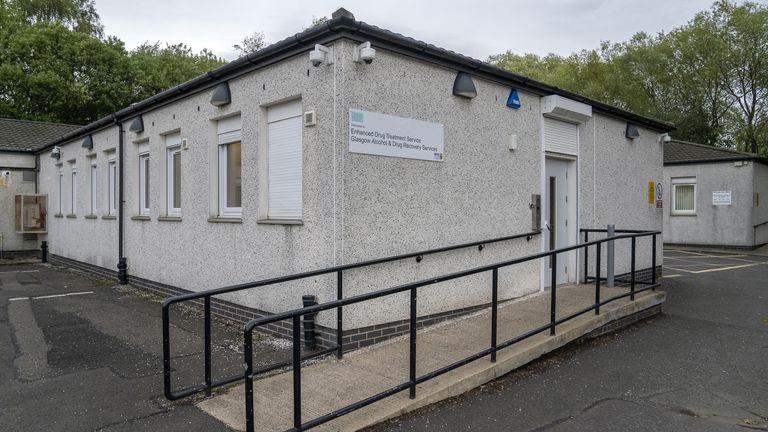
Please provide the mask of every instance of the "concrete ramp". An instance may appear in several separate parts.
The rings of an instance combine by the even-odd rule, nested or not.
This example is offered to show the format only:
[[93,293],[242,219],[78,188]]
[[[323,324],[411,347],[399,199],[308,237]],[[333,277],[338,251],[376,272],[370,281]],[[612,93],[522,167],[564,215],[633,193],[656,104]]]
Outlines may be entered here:
[[[558,326],[555,337],[545,332],[500,351],[494,364],[488,356],[419,385],[415,399],[409,399],[407,390],[315,428],[320,431],[355,431],[430,404],[468,391],[524,365],[541,356],[589,334],[620,326],[640,317],[659,311],[666,297],[663,292],[647,291],[637,295],[634,301],[624,298],[602,306],[600,316],[590,312]],[[302,422],[308,421],[408,381],[409,339],[405,336],[347,354],[343,360],[332,359],[302,367]],[[490,347],[490,309],[455,320],[420,330],[417,335],[417,376],[436,370]],[[291,371],[254,381],[254,404],[256,431],[284,431],[291,428],[293,411],[292,376]],[[503,342],[549,322],[550,294],[545,292],[500,306],[498,313],[498,342]],[[236,430],[245,430],[244,386],[240,384],[225,393],[199,403],[198,407]],[[594,304],[594,285],[577,285],[557,289],[558,319]],[[628,292],[626,288],[603,288],[600,295],[604,299]]]

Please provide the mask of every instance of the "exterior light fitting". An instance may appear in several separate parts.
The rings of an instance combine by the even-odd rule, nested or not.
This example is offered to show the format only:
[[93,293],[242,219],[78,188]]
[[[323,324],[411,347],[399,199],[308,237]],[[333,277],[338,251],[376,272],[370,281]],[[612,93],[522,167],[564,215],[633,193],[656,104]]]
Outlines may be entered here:
[[83,141],[81,146],[86,149],[91,150],[92,150],[94,146],[93,142],[92,135],[88,134]]
[[640,136],[639,130],[638,130],[637,126],[631,123],[627,123],[627,125],[625,133],[626,138],[634,140]]
[[229,86],[227,82],[223,82],[216,86],[213,91],[212,96],[210,102],[213,106],[220,107],[231,103],[231,95]]
[[139,116],[134,117],[129,127],[129,131],[136,133],[140,133],[144,131],[144,128],[143,119],[141,115],[137,115]]
[[454,82],[453,91],[453,95],[468,98],[473,98],[477,96],[477,92],[474,83],[470,74],[463,72],[458,72]]

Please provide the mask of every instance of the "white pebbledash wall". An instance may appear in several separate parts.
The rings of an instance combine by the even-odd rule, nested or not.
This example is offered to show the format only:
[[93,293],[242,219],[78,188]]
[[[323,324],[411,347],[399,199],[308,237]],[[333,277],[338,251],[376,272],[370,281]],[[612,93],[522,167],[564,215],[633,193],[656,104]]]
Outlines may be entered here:
[[[375,61],[370,66],[352,62],[353,42],[335,41],[335,64],[311,67],[305,53],[230,81],[232,103],[220,109],[210,105],[208,90],[144,114],[144,133],[125,132],[125,251],[130,275],[196,291],[347,263],[531,231],[530,195],[542,193],[540,176],[542,167],[540,96],[521,91],[522,108],[516,111],[505,106],[510,87],[475,78],[478,96],[471,100],[450,95],[456,71],[378,49]],[[656,132],[641,128],[641,138],[629,143],[622,134],[627,121],[596,115],[581,127],[580,187],[581,227],[600,227],[613,222],[620,228],[661,228],[661,213],[648,207],[645,191],[649,179],[661,178],[661,146],[656,143]],[[316,110],[317,126],[303,128],[303,219],[300,225],[259,223],[265,196],[266,106],[299,97],[304,111]],[[445,135],[445,162],[431,162],[348,153],[348,112],[354,108],[443,124]],[[404,260],[346,273],[344,284],[346,296],[535,253],[543,248],[538,235],[530,241],[522,239],[428,256],[422,261]],[[84,219],[88,203],[88,154],[77,141],[62,146],[62,166],[67,180],[69,159],[76,159],[78,168],[78,218],[52,218],[48,239],[52,253],[114,270],[117,260],[117,219]],[[208,222],[216,213],[216,119],[238,113],[242,116],[243,223]],[[322,303],[336,298],[335,275],[231,294],[224,298],[272,313],[300,307],[302,294],[315,294]],[[490,274],[484,274],[420,289],[419,315],[473,306],[490,301]],[[164,134],[179,132],[190,148],[182,151],[182,221],[159,220],[165,213]],[[393,321],[408,316],[406,294],[345,308],[346,329]],[[541,270],[538,261],[500,271],[500,299],[509,299],[540,291]],[[130,220],[138,211],[138,142],[149,139],[151,178],[151,220]],[[117,128],[94,133],[94,154],[99,167],[99,216],[106,214],[107,154],[117,146]],[[49,208],[56,208],[56,167],[48,151],[41,156],[40,188],[51,196]],[[510,152],[505,143],[511,133],[518,135],[519,149]],[[320,324],[333,327],[336,317],[330,312],[319,315]],[[649,266],[650,258],[639,250],[639,257]]]
[[[16,232],[15,199],[16,194],[35,194],[35,181],[24,181],[24,171],[11,169],[8,177],[4,186],[0,186],[0,236],[2,236],[2,251],[23,251],[34,250],[38,248],[38,243],[34,234],[25,240],[24,235]],[[35,157],[30,154],[24,154],[5,152],[0,152],[0,166],[8,168],[35,168]]]

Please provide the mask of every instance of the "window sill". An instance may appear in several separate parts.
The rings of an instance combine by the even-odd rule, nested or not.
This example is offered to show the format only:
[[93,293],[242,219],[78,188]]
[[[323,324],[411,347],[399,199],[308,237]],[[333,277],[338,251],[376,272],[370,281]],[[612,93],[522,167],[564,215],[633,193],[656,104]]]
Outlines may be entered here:
[[77,217],[77,215],[75,214],[68,214],[64,217],[71,219],[76,219]]
[[53,217],[58,218],[63,218],[63,214],[59,213],[53,215],[55,216]]
[[287,225],[303,225],[303,220],[299,219],[260,219],[256,221],[259,224],[266,224]]
[[697,213],[678,213],[672,212],[671,211],[670,216],[679,217],[677,216],[688,217],[693,217],[697,216]]
[[216,223],[242,223],[242,218],[230,217],[209,217],[207,222]]
[[98,216],[94,214],[89,214],[84,216],[85,219],[98,219]]
[[159,221],[179,222],[183,221],[181,216],[160,216],[156,219]]
[[146,215],[135,215],[130,217],[131,220],[142,221],[147,221],[151,220],[151,217]]
[[118,218],[114,215],[104,215],[100,218],[108,220],[114,220]]

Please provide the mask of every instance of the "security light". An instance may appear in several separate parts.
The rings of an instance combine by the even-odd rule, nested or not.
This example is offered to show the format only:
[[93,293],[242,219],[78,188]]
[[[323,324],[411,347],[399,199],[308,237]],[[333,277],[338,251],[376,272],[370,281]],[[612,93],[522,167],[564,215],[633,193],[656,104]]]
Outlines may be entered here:
[[310,61],[314,67],[318,67],[325,62],[328,66],[329,65],[333,64],[333,60],[332,49],[323,45],[316,44],[314,49],[310,53]]
[[453,91],[453,95],[468,98],[473,98],[477,96],[477,92],[474,83],[470,74],[463,72],[458,72],[454,82]]
[[88,134],[83,141],[81,146],[89,150],[92,150],[94,146],[92,138],[92,135]]
[[141,115],[137,115],[139,116],[134,117],[129,127],[129,131],[136,133],[140,133],[144,131],[143,119]]
[[213,91],[210,103],[216,107],[220,107],[231,103],[231,95],[229,86],[227,82],[223,82],[216,86]]
[[639,131],[636,125],[635,125],[631,123],[627,123],[625,134],[626,138],[631,139],[635,139],[639,137],[640,135]]

